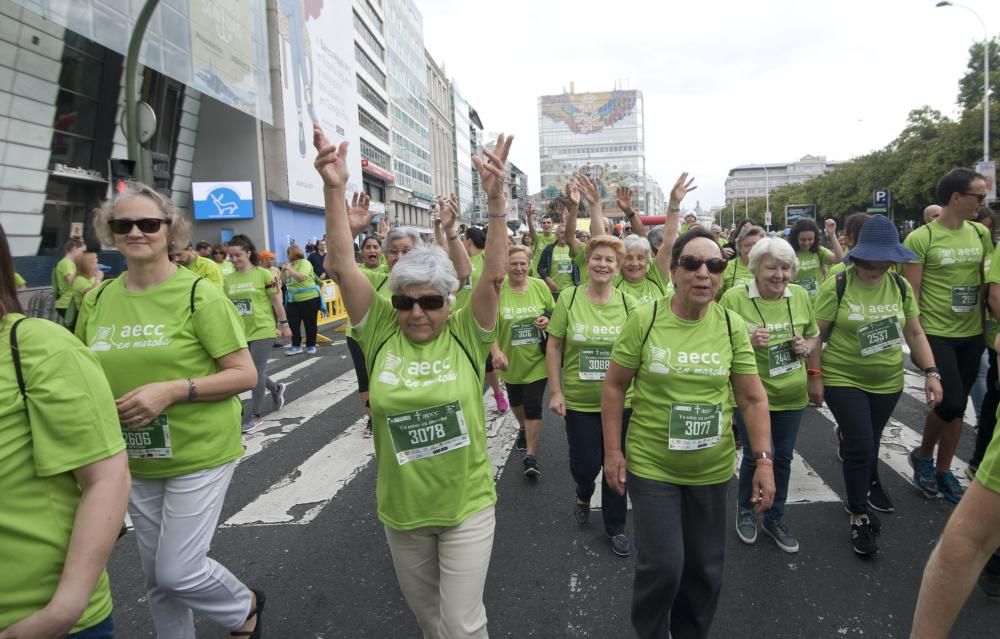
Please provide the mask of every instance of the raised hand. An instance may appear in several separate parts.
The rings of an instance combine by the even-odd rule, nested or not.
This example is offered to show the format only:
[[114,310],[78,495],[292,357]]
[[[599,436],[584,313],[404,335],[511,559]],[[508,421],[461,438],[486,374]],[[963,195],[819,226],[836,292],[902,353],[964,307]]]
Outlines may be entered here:
[[319,124],[313,124],[313,143],[318,153],[314,166],[322,178],[326,188],[345,189],[349,178],[349,171],[347,167],[347,154],[348,142],[344,141],[338,146],[331,144]]
[[505,198],[504,189],[504,183],[506,175],[506,162],[514,136],[506,136],[501,132],[498,136],[494,150],[483,149],[483,158],[476,156],[471,157],[473,164],[479,173],[481,182],[488,198],[494,200],[500,200]]
[[698,188],[693,186],[694,178],[688,178],[688,173],[684,171],[678,178],[670,192],[669,199],[671,205],[675,206],[679,205],[686,195],[686,194]]
[[574,181],[586,199],[589,205],[594,206],[600,204],[600,194],[596,183],[584,174],[577,173],[575,177]]
[[564,202],[569,202],[565,205],[568,209],[572,209],[575,213],[578,210],[582,195],[578,185],[571,179],[566,185],[565,189],[566,195]]
[[376,213],[369,211],[370,201],[370,197],[365,193],[361,192],[357,192],[353,194],[348,210],[348,219],[352,235],[356,236],[362,231],[368,227]]
[[383,238],[387,235],[390,229],[390,225],[385,215],[382,215],[379,220],[377,228],[377,231],[380,237]]
[[627,213],[633,210],[631,201],[632,197],[631,189],[627,187],[621,186],[616,189],[615,195],[617,204],[622,211]]
[[457,222],[459,211],[459,203],[456,195],[454,193],[447,199],[441,196],[438,200],[438,217],[441,221],[442,227],[445,231],[453,230]]
[[828,236],[833,237],[836,231],[836,219],[830,218],[825,220],[824,225],[825,230]]

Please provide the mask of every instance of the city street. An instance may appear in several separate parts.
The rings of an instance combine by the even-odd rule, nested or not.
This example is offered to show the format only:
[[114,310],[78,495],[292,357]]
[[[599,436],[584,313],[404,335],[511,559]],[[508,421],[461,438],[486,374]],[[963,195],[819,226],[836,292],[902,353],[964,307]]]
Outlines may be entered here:
[[[267,591],[263,635],[272,639],[331,639],[337,637],[420,637],[419,630],[398,589],[382,527],[375,515],[375,476],[372,440],[361,438],[363,425],[351,361],[341,333],[328,332],[335,344],[320,346],[319,355],[288,357],[276,348],[268,367],[275,380],[288,382],[287,403],[282,412],[264,416],[265,426],[246,438],[247,454],[239,464],[227,498],[211,554],[251,586]],[[942,500],[924,500],[908,482],[907,449],[917,441],[923,425],[922,377],[907,375],[908,385],[887,431],[882,451],[881,477],[896,506],[896,514],[880,515],[884,527],[877,557],[862,560],[851,551],[848,515],[843,511],[843,486],[829,412],[809,408],[802,423],[785,521],[801,543],[799,554],[783,554],[763,532],[754,546],[744,546],[734,532],[735,481],[731,490],[725,579],[712,637],[907,637],[923,566],[952,508]],[[497,415],[491,393],[485,397],[491,457],[496,467],[498,499],[495,545],[485,595],[491,637],[633,637],[628,615],[635,556],[622,560],[611,553],[598,511],[583,528],[573,521],[573,495],[562,419],[547,412],[539,460],[543,476],[532,482],[521,475],[521,453],[512,449],[517,426],[512,414]],[[153,636],[133,534],[121,538],[109,566],[118,636],[138,639]],[[973,592],[954,629],[954,637],[995,637],[1000,615],[1000,601],[990,601],[978,589]],[[226,633],[205,619],[198,618],[199,637],[224,637]],[[974,433],[967,423],[958,458],[969,459]],[[965,484],[964,463],[957,461],[956,473]]]

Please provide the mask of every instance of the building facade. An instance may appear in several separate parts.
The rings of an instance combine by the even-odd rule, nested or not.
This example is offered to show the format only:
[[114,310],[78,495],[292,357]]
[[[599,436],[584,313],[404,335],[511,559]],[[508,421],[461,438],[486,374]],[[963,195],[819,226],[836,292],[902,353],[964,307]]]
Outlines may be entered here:
[[647,175],[646,184],[646,215],[666,215],[666,204],[664,192],[656,180]]
[[463,98],[454,82],[450,82],[451,102],[455,152],[453,162],[453,169],[456,192],[459,202],[461,221],[466,224],[470,223],[471,219],[474,195],[471,157],[473,150],[471,143],[472,116],[474,112]]
[[427,81],[427,108],[429,119],[432,186],[432,194],[446,197],[457,192],[454,167],[455,153],[455,130],[452,109],[452,98],[449,79],[433,59],[429,52],[425,50]]
[[355,77],[358,97],[358,115],[360,152],[362,160],[363,188],[371,199],[371,208],[380,214],[384,214],[388,187],[395,181],[391,168],[391,154],[385,19],[381,3],[377,0],[353,0],[353,8]]
[[725,195],[727,202],[748,198],[765,197],[767,193],[780,186],[802,183],[812,178],[832,170],[836,167],[837,162],[827,161],[825,156],[813,156],[807,155],[794,162],[740,165],[731,169],[725,182]]
[[566,182],[577,172],[585,172],[597,182],[606,208],[615,210],[614,192],[617,187],[624,186],[632,190],[634,207],[637,213],[646,214],[646,173],[644,147],[643,97],[640,91],[626,90],[592,93],[576,93],[572,85],[567,93],[538,97],[539,144],[541,189],[546,199],[557,197],[564,189]]

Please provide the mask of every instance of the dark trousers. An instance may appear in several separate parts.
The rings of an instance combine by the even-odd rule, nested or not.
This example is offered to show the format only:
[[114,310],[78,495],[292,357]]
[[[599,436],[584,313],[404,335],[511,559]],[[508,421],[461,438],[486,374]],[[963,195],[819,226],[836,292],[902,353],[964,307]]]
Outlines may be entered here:
[[901,391],[889,394],[875,394],[851,387],[836,387],[826,386],[825,399],[842,433],[843,472],[848,508],[852,514],[859,515],[868,513],[868,495],[871,484],[880,481],[878,475],[878,452],[883,430],[897,404]]
[[[567,409],[565,417],[571,475],[576,483],[576,495],[579,500],[589,503],[595,489],[595,481],[603,466],[604,456],[602,421],[600,412],[583,412]],[[626,495],[620,495],[609,487],[606,478],[602,480],[602,515],[606,532],[610,536],[623,533],[627,516],[627,502]],[[627,431],[632,409],[626,409],[623,413],[622,422],[621,445],[624,452]]]
[[997,353],[990,347],[988,350],[989,362],[986,380],[986,392],[982,401],[974,454],[968,464],[974,468],[978,468],[992,439],[995,430],[997,409],[1000,404],[1000,389],[998,385]]
[[[798,410],[770,411],[771,437],[771,451],[773,455],[773,469],[776,491],[772,507],[763,514],[768,520],[782,521],[789,486],[794,448],[804,409]],[[753,476],[756,469],[748,433],[740,412],[736,410],[734,416],[743,446],[743,455],[739,470],[739,483],[738,502],[740,506],[749,509],[753,508],[751,501],[752,496]]]
[[286,303],[286,312],[291,332],[291,345],[297,347],[301,345],[302,339],[300,323],[305,325],[306,347],[314,347],[316,343],[318,314],[322,302],[318,297],[310,300]]
[[639,639],[701,639],[708,635],[718,603],[723,575],[726,533],[727,483],[703,486],[683,486],[641,478],[629,472],[627,480],[633,505],[633,522],[637,555],[631,610],[632,624]]
[[978,376],[984,346],[982,336],[955,338],[927,335],[928,342],[934,356],[935,362],[940,371],[943,396],[940,403],[933,410],[943,421],[948,422],[963,417],[970,392]]

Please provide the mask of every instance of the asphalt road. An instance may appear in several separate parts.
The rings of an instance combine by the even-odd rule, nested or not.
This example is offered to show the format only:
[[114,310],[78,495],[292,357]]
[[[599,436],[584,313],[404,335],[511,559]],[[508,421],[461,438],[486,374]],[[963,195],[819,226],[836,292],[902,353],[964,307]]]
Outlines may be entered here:
[[[211,554],[247,583],[268,593],[263,629],[269,638],[421,637],[419,630],[399,592],[382,527],[375,516],[375,474],[370,440],[361,438],[360,406],[353,394],[353,371],[345,345],[321,346],[319,356],[284,357],[278,348],[268,369],[289,383],[287,407],[266,417],[265,427],[248,438],[248,454],[236,469]],[[734,532],[735,481],[730,492],[725,577],[712,637],[907,637],[923,566],[952,509],[945,501],[923,499],[898,471],[905,466],[905,446],[922,431],[924,410],[917,398],[903,394],[883,450],[882,479],[896,504],[896,513],[882,516],[881,552],[872,559],[859,558],[851,550],[842,479],[829,418],[810,408],[800,430],[786,523],[799,540],[802,551],[793,555],[782,552],[762,533],[753,547],[742,544]],[[512,416],[496,414],[492,398],[486,398],[491,455],[497,466],[497,529],[485,596],[491,637],[634,637],[628,616],[635,557],[623,559],[612,555],[597,512],[580,528],[573,519],[574,488],[569,474],[564,427],[559,417],[546,413],[540,456],[541,479],[529,482],[521,473],[521,453],[511,450],[516,427]],[[133,535],[122,537],[109,565],[119,637],[153,637]],[[970,597],[954,629],[954,637],[998,637],[1000,601],[989,600],[976,589]],[[196,620],[200,637],[225,637],[226,633],[205,618]],[[958,457],[970,458],[974,434],[967,426]]]

